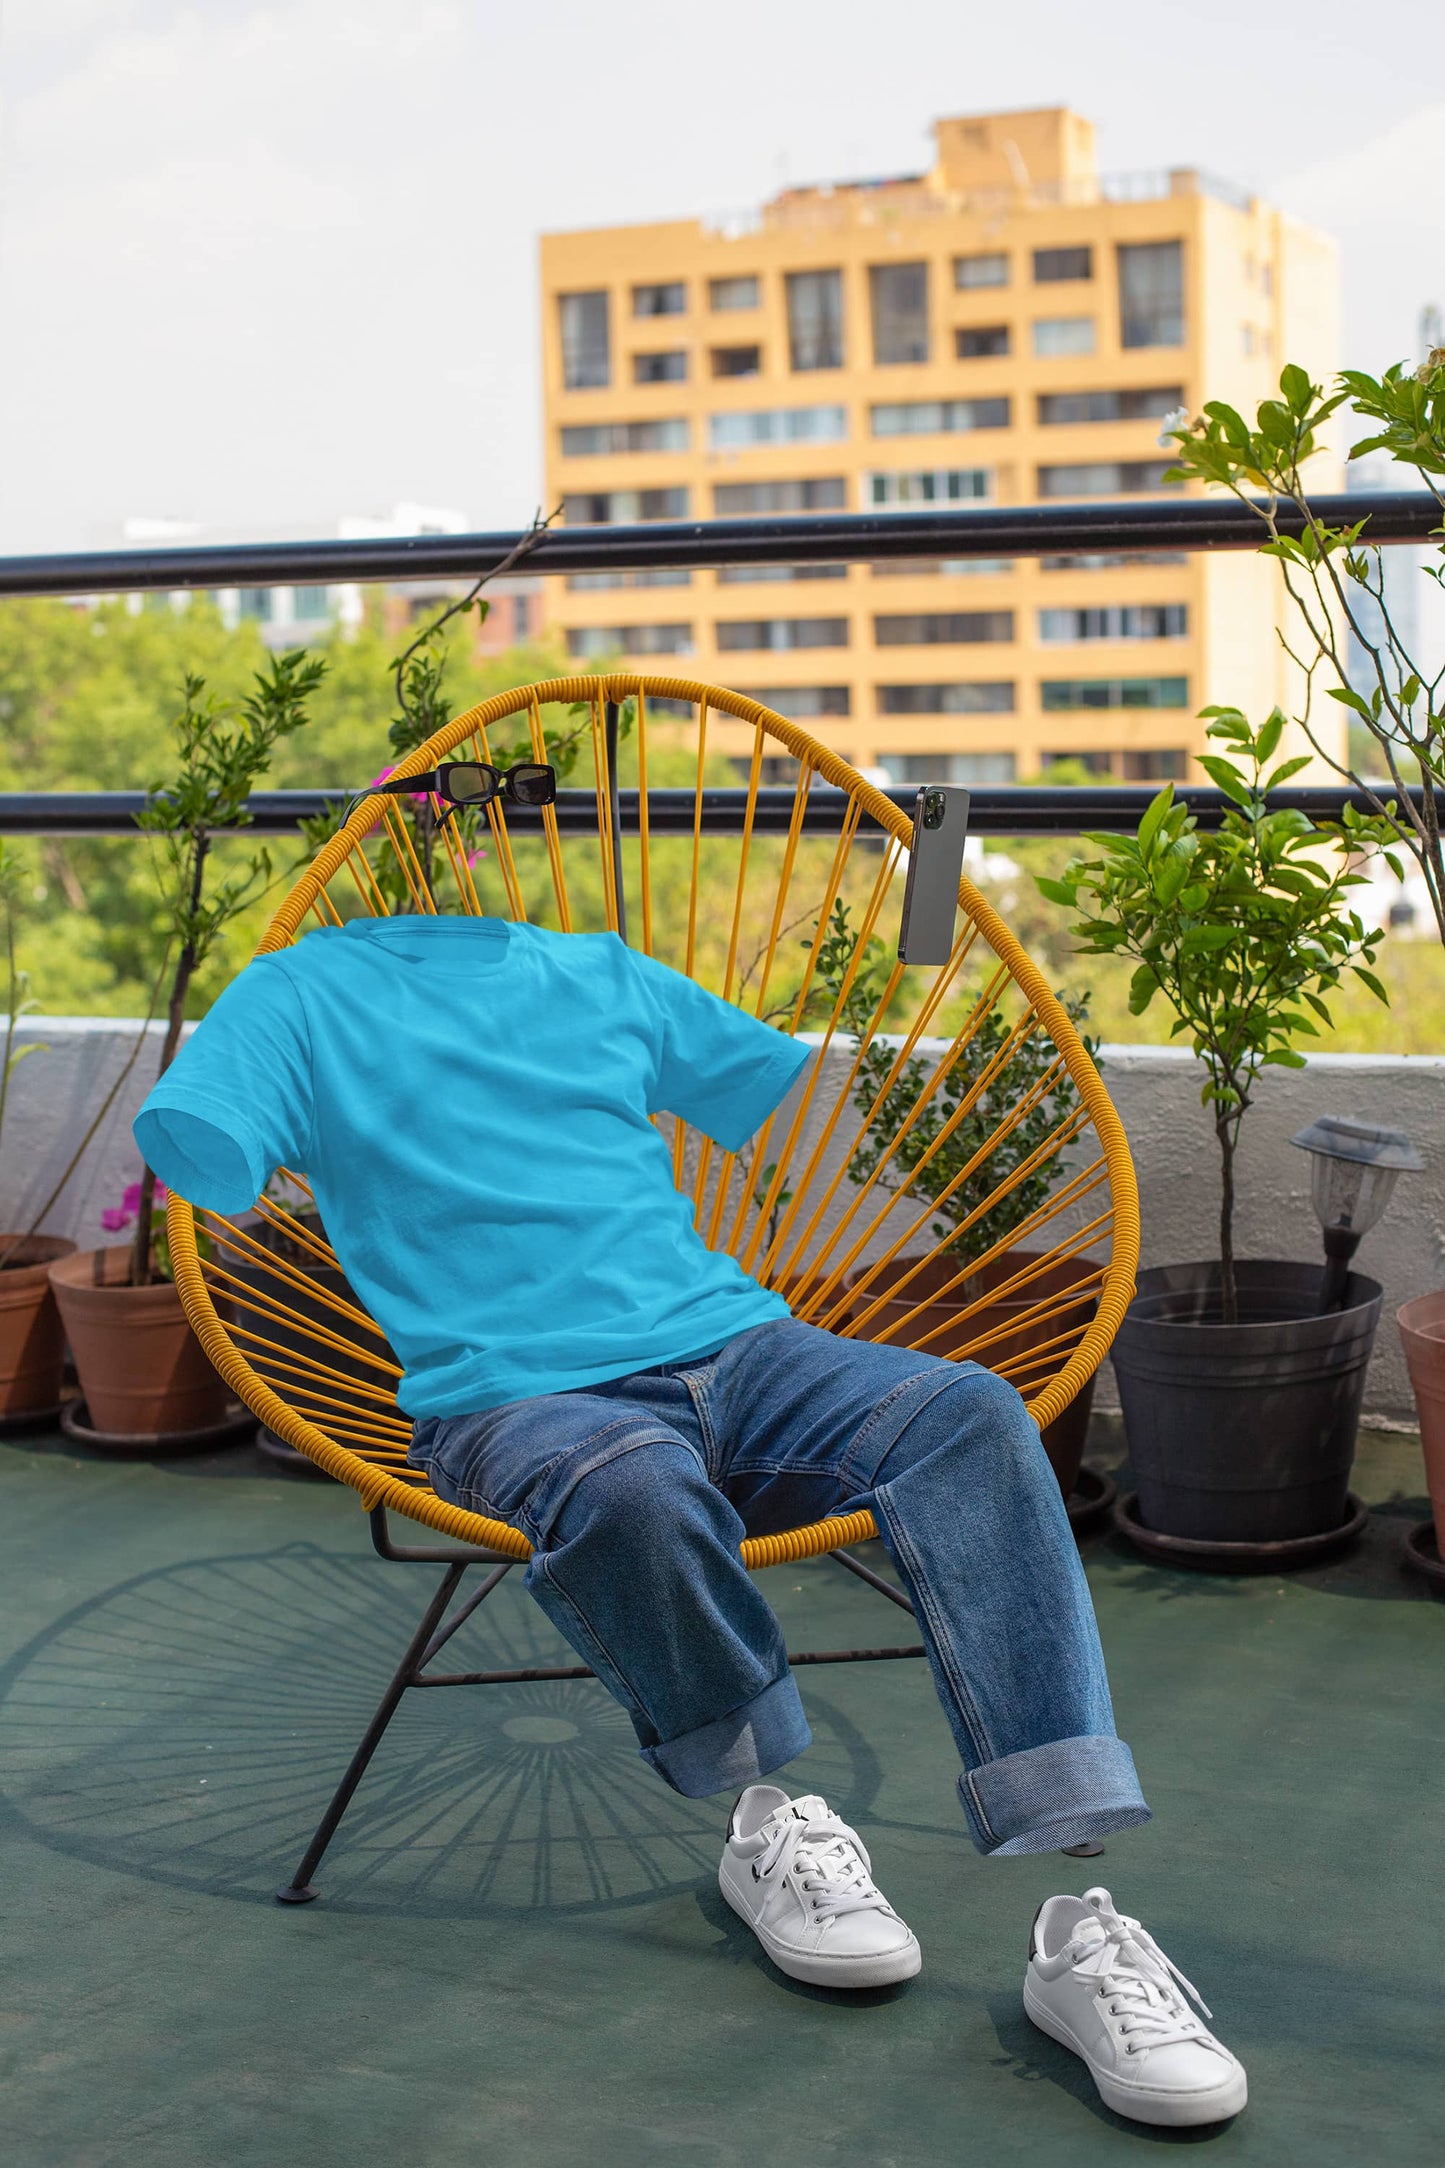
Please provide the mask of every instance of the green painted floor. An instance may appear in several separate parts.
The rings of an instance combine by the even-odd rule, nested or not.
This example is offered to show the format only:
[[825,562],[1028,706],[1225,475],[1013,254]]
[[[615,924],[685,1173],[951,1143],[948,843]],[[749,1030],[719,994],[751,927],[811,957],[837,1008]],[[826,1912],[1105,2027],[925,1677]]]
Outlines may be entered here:
[[[857,1666],[801,1675],[817,1743],[790,1772],[794,1789],[820,1789],[865,1834],[883,1887],[921,1935],[925,1971],[904,1989],[849,1998],[786,1982],[722,1905],[713,1880],[726,1803],[679,1800],[638,1762],[625,1721],[592,1682],[410,1695],[320,1876],[323,1902],[295,1910],[274,1903],[420,1608],[435,1569],[377,1563],[351,1494],[267,1471],[251,1449],[172,1465],[102,1462],[54,1438],[0,1442],[0,1780],[6,1801],[0,1874],[0,2153],[11,2168],[341,2168],[656,2162],[694,2168],[1088,2164],[1205,2142],[1219,2163],[1437,2163],[1442,2156],[1441,1800],[1445,1792],[1445,1606],[1399,1567],[1400,1536],[1425,1509],[1415,1440],[1373,1433],[1363,1440],[1356,1485],[1382,1508],[1352,1560],[1282,1582],[1188,1576],[1150,1567],[1108,1537],[1085,1546],[1119,1711],[1157,1817],[1089,1866],[1055,1856],[987,1863],[970,1850],[952,1793],[949,1742],[922,1664]],[[1042,1895],[1102,1878],[1199,1984],[1250,2072],[1252,2105],[1232,2127],[1175,2137],[1121,2122],[1101,2107],[1082,2068],[1023,2019],[1018,1993],[1028,1921]],[[825,1561],[764,1577],[794,1647],[893,1638],[893,1612]],[[550,1661],[557,1645],[513,1576],[453,1644],[470,1665]]]

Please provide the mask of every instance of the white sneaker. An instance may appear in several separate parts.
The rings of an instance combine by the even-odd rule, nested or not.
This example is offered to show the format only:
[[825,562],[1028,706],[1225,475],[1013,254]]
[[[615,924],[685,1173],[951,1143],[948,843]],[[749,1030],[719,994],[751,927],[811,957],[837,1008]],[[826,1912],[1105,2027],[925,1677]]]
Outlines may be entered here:
[[1234,2116],[1247,2104],[1247,2084],[1244,2066],[1196,2018],[1178,1989],[1182,1987],[1208,2018],[1211,2014],[1194,1988],[1136,1920],[1116,1913],[1109,1890],[1095,1886],[1081,1898],[1059,1894],[1044,1901],[1034,1921],[1023,1998],[1031,2022],[1084,2060],[1105,2103],[1121,2116],[1156,2125],[1180,2126],[1210,2123]]
[[778,1787],[754,1784],[740,1795],[732,1814],[719,1872],[719,1887],[728,1904],[750,1927],[775,1965],[795,1979],[834,1987],[865,1988],[898,1982],[919,1973],[922,1955],[915,1937],[872,1882],[869,1855],[856,1834],[815,1794],[792,1800]]

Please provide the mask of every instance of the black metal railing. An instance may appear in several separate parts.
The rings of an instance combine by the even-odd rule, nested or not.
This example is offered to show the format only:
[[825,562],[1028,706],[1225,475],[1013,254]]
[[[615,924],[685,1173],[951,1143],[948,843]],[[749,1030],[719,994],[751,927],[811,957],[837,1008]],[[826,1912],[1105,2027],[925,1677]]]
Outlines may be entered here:
[[[1083,829],[1131,833],[1159,785],[979,787],[971,792],[970,826],[973,833],[1001,835],[1077,834]],[[135,818],[146,802],[144,792],[78,792],[70,793],[0,793],[0,834],[99,837],[136,834]],[[248,801],[252,832],[293,834],[301,820],[346,803],[353,793],[342,789],[259,792]],[[1364,798],[1345,787],[1286,788],[1272,794],[1271,805],[1299,807],[1312,820],[1338,820],[1345,801],[1368,811]],[[691,789],[656,789],[648,793],[648,830],[655,835],[693,834],[695,797]],[[702,793],[702,829],[709,834],[740,833],[745,825],[749,792],[744,788],[711,787]],[[846,793],[816,784],[810,793],[802,824],[804,834],[838,833],[850,801]],[[789,787],[760,787],[752,821],[756,833],[787,833],[795,792]],[[554,810],[562,833],[591,832],[597,823],[592,792],[560,790]],[[1230,801],[1219,791],[1207,786],[1176,785],[1176,794],[1192,808],[1202,829],[1217,829]],[[510,833],[543,832],[542,810],[508,805],[506,816]],[[621,832],[638,833],[638,792],[619,791]],[[911,813],[918,785],[885,788],[884,797]],[[865,813],[863,827],[878,826]]]
[[[1144,500],[559,528],[539,531],[189,547],[0,558],[0,594],[57,596],[278,586],[477,579],[512,556],[527,575],[772,563],[1240,550],[1258,547],[1262,531],[1257,512],[1230,497]],[[974,832],[1018,835],[1131,829],[1157,786],[980,786],[971,794]],[[141,792],[0,793],[0,833],[93,836],[134,834]],[[1418,542],[1441,532],[1440,507],[1427,490],[1320,496],[1314,512],[1329,524],[1367,520],[1363,540],[1385,544]],[[255,829],[280,833],[352,793],[346,787],[258,793],[249,803]],[[1275,803],[1298,806],[1314,819],[1338,818],[1344,803],[1364,804],[1353,790],[1318,785],[1276,793]],[[686,790],[649,792],[649,827],[658,834],[692,830],[694,795]],[[746,790],[719,788],[704,793],[703,826],[710,832],[736,832],[745,821]],[[792,790],[770,787],[760,791],[754,824],[767,833],[787,828]],[[846,794],[819,788],[810,800],[806,825],[813,832],[837,831]],[[1228,803],[1217,790],[1192,785],[1179,788],[1204,827],[1216,827]],[[589,828],[595,819],[590,793],[563,791],[556,810],[563,829]],[[621,793],[622,828],[636,832],[636,793]],[[512,828],[541,827],[540,813],[508,808]],[[917,786],[887,791],[894,803],[911,810]],[[1286,533],[1300,530],[1299,515],[1282,507],[1278,522]],[[670,657],[638,659],[664,675]]]
[[[537,534],[517,567],[529,575],[766,563],[863,561],[894,557],[945,558],[1252,549],[1263,534],[1257,513],[1231,497],[1175,499],[883,512],[550,528]],[[524,532],[184,547],[0,558],[0,594],[56,595],[476,578],[494,568],[528,540]],[[1339,525],[1366,518],[1365,542],[1418,542],[1440,529],[1440,506],[1427,490],[1320,496],[1313,507],[1322,520]],[[1299,532],[1299,516],[1282,507],[1278,521],[1284,532]]]

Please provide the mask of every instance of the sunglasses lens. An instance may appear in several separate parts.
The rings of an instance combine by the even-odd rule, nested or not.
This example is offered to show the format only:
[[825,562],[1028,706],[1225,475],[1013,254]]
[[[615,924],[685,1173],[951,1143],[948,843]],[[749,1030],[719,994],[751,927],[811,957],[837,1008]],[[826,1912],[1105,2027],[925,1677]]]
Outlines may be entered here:
[[550,766],[538,764],[532,765],[524,764],[513,767],[509,774],[509,785],[516,801],[521,804],[536,805],[551,803],[555,798],[555,772]]
[[447,794],[453,802],[463,804],[487,801],[494,793],[496,788],[495,772],[485,766],[476,764],[452,764],[447,779]]

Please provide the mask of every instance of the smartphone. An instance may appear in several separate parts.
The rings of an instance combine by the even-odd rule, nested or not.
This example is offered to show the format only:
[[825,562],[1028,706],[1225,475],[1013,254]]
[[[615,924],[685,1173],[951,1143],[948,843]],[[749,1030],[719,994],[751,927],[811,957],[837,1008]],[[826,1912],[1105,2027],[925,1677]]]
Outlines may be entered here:
[[913,819],[913,831],[899,933],[898,957],[904,964],[941,965],[948,961],[952,948],[964,849],[969,820],[970,794],[966,788],[926,784],[917,795]]

